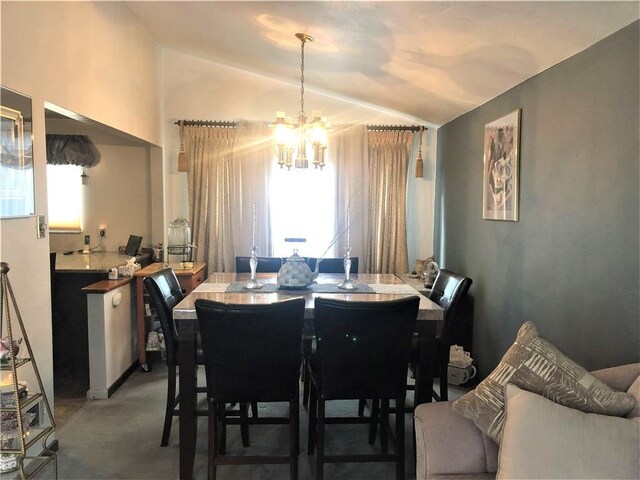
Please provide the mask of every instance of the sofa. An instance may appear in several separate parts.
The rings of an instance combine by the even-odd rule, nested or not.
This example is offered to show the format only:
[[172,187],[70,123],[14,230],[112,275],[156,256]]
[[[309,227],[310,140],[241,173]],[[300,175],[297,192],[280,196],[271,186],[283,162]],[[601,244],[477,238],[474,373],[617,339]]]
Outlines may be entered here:
[[[435,479],[461,480],[466,479],[495,479],[499,468],[500,448],[498,444],[482,433],[473,422],[454,410],[452,402],[440,402],[418,405],[414,415],[416,437],[416,480]],[[640,362],[595,371],[591,373],[614,390],[631,393],[636,401],[635,407],[624,416],[640,421]],[[631,443],[631,464],[630,468],[635,471],[638,463],[637,456],[639,451],[634,438]],[[640,430],[640,422],[634,424],[635,428]],[[507,418],[510,411],[507,407]]]

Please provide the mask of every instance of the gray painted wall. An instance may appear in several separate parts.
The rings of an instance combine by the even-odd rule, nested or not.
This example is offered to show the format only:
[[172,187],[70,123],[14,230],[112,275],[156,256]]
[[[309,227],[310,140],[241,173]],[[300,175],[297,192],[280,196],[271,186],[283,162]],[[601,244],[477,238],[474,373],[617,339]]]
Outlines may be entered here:
[[[640,183],[639,168],[639,22],[634,23],[581,53],[513,88],[499,97],[440,128],[438,162],[439,187],[436,196],[436,258],[445,267],[473,278],[471,293],[474,298],[474,355],[483,377],[492,370],[513,341],[518,328],[526,319],[535,322],[541,335],[588,370],[640,360],[639,316]],[[483,125],[521,107],[520,182],[520,222],[483,221],[482,217]]]

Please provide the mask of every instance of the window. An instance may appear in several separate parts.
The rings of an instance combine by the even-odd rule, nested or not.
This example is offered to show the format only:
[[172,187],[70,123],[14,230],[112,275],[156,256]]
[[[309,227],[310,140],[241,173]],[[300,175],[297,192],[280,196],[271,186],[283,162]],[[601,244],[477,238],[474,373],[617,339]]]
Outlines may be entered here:
[[[275,256],[289,257],[292,253],[294,248],[298,248],[302,256],[328,257],[335,256],[335,245],[327,249],[335,237],[336,189],[336,173],[334,168],[329,164],[321,171],[311,167],[307,169],[282,169],[274,162],[273,170],[269,189],[271,218],[272,241]],[[306,238],[306,243],[286,243],[283,238]]]
[[48,214],[49,214],[48,224],[50,231],[65,232],[80,232],[82,228],[83,198],[82,193],[82,167],[74,165],[47,165]]

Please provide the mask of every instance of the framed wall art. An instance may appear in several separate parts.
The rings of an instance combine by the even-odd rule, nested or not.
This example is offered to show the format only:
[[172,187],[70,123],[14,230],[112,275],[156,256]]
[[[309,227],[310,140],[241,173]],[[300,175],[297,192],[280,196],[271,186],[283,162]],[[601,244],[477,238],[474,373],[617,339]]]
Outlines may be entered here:
[[483,219],[511,221],[518,221],[519,209],[519,158],[520,114],[522,110],[518,109],[492,122],[485,125],[484,136],[483,183]]

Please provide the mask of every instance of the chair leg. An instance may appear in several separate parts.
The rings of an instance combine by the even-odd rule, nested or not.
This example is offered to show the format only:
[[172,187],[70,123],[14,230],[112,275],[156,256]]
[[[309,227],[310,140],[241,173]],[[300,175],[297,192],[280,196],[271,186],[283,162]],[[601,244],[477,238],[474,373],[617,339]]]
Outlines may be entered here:
[[405,417],[404,419],[405,411],[405,398],[396,398],[395,415],[395,429],[396,449],[395,453],[398,457],[396,464],[396,480],[404,480],[405,476],[405,448],[404,435]]
[[317,416],[317,393],[313,384],[313,382],[310,387],[310,394],[309,415],[308,438],[308,442],[307,451],[308,455],[313,455],[316,441]]
[[219,455],[225,455],[226,453],[226,407],[224,403],[220,403],[218,406],[219,419],[220,427],[219,438],[218,451]]
[[380,404],[378,399],[372,399],[371,422],[369,432],[369,444],[374,446],[377,433],[377,428],[379,421],[379,416]]
[[306,361],[303,361],[303,407],[307,408],[310,394],[310,374],[306,371],[307,367],[306,365]]
[[165,416],[161,445],[163,447],[168,445],[171,429],[173,417],[173,413],[176,403],[176,366],[168,366],[168,383],[166,403]]
[[254,418],[258,418],[258,407],[257,402],[251,402],[252,417]]
[[440,370],[440,401],[448,401],[448,375],[449,351],[447,345],[443,345],[439,356]]
[[325,420],[325,402],[323,398],[318,398],[316,403],[317,403],[318,414],[316,431],[317,429],[316,440],[317,447],[316,470],[316,480],[323,480],[324,453]]
[[208,409],[209,414],[208,421],[209,446],[208,451],[208,473],[207,475],[209,480],[215,480],[216,476],[216,465],[215,465],[217,449],[217,431],[216,424],[218,420],[216,411],[217,407],[213,402],[209,402]]
[[303,383],[303,408],[308,406],[310,391],[310,375],[308,371],[308,360],[311,356],[313,345],[313,340],[310,338],[306,338],[302,340],[302,370],[301,374]]
[[240,411],[240,419],[241,423],[240,424],[242,444],[244,448],[249,447],[249,437],[248,414],[248,408],[247,403],[242,402],[239,407]]
[[366,405],[367,400],[365,399],[361,399],[359,400],[358,409],[358,416],[361,417],[364,415],[364,412]]
[[289,406],[290,410],[289,415],[289,425],[290,427],[289,436],[290,474],[290,480],[298,480],[298,457],[300,448],[299,447],[299,398],[297,397],[289,402]]
[[381,402],[380,429],[381,441],[381,451],[384,455],[388,453],[388,431],[387,431],[389,423],[389,399],[383,399]]

